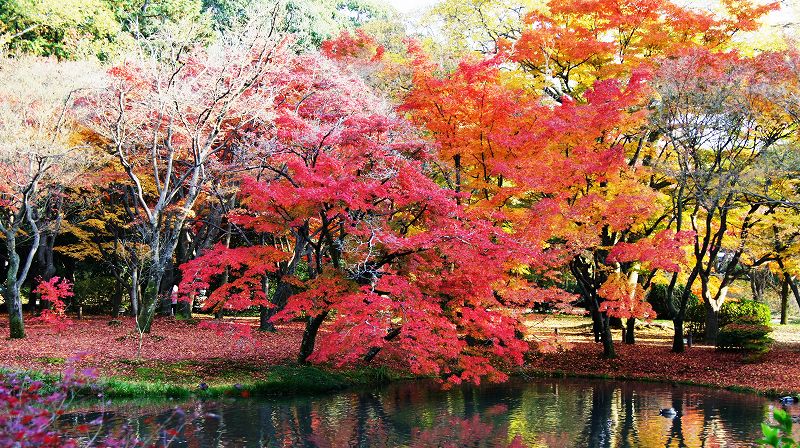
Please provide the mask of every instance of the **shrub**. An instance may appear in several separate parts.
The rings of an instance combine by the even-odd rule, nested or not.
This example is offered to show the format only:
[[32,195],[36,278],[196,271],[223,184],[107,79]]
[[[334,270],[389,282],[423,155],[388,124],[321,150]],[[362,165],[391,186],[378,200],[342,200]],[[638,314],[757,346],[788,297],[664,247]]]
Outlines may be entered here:
[[[755,318],[755,323],[761,325],[769,326],[771,319],[771,312],[768,305],[750,300],[743,300],[739,301],[728,301],[724,302],[719,312],[719,322],[720,330],[728,324],[737,323],[742,323],[742,319],[752,322],[751,317]],[[689,326],[689,331],[696,336],[702,336],[705,331],[705,324],[706,312],[704,302],[698,301],[692,304],[687,308],[686,321]]]
[[752,356],[757,357],[767,352],[773,340],[768,335],[772,330],[769,325],[764,325],[759,317],[755,316],[740,316],[736,322],[726,324],[720,330],[717,340],[717,348],[723,350],[742,350],[752,352]]
[[723,303],[720,312],[720,325],[724,325],[730,323],[738,322],[745,318],[755,317],[757,323],[763,325],[770,325],[771,317],[771,312],[769,306],[763,303],[750,300],[743,300],[736,302],[730,301]]

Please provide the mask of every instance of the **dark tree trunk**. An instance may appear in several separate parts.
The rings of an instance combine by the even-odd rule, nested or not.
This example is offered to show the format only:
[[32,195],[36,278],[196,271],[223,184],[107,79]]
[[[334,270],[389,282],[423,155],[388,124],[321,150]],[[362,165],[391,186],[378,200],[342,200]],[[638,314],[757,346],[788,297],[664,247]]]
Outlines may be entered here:
[[274,323],[271,322],[271,308],[261,305],[259,308],[259,331],[271,332],[275,332],[276,330]]
[[611,359],[616,358],[615,348],[614,348],[612,335],[610,323],[609,319],[607,315],[602,315],[601,320],[602,327],[601,331],[603,347],[603,357],[607,359]]
[[629,344],[635,344],[635,326],[636,318],[628,318],[626,322],[626,329],[625,334],[624,343]]
[[781,285],[781,290],[780,295],[781,301],[781,305],[780,324],[783,325],[787,324],[788,318],[788,305],[789,287],[789,283],[791,279],[784,276]]
[[[43,281],[48,281],[54,277],[56,273],[56,270],[54,262],[54,245],[55,235],[46,234],[41,238],[37,254],[37,262],[40,276]],[[49,302],[40,298],[39,309],[50,309],[53,305]],[[31,308],[34,308],[34,304],[31,300]]]
[[[366,362],[371,362],[375,357],[381,350],[381,347],[371,347],[364,356],[363,359]],[[402,327],[396,327],[398,328],[391,329],[383,339],[388,342],[392,340],[401,334],[402,330]]]
[[684,352],[685,348],[684,343],[684,321],[681,317],[673,319],[674,329],[672,351],[676,353],[680,353]]
[[601,316],[598,311],[593,310],[591,311],[592,323],[592,330],[594,337],[595,343],[601,342],[601,337],[602,327]]
[[319,329],[324,321],[328,314],[328,310],[319,315],[314,317],[308,317],[307,319],[306,326],[301,343],[298,358],[298,363],[303,364],[308,364],[308,358],[313,352]]

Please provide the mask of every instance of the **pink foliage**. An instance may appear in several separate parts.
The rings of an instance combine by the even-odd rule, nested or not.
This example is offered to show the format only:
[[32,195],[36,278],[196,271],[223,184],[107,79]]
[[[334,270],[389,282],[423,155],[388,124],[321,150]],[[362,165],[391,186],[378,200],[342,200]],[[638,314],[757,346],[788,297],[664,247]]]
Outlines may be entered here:
[[39,284],[33,291],[34,294],[39,294],[42,301],[50,303],[52,308],[42,310],[38,320],[50,325],[58,331],[63,331],[71,324],[71,320],[67,318],[65,310],[66,306],[63,300],[64,299],[74,296],[72,289],[73,285],[68,279],[55,276],[46,281],[39,279]]

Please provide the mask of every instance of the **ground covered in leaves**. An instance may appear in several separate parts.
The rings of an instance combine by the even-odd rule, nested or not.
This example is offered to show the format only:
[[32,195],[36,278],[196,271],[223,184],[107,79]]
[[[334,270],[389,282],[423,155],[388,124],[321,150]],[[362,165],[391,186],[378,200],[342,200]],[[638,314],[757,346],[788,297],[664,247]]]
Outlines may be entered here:
[[[268,379],[271,371],[280,366],[293,364],[303,331],[302,323],[281,324],[276,333],[255,331],[256,320],[250,319],[227,320],[221,325],[209,325],[210,319],[192,320],[156,319],[151,333],[141,337],[141,357],[138,356],[139,336],[131,319],[110,320],[107,316],[73,320],[69,327],[58,330],[49,325],[33,322],[27,326],[28,337],[23,340],[3,339],[0,354],[0,366],[58,373],[72,358],[79,357],[76,367],[96,367],[100,376],[128,380],[191,386],[202,382],[215,383],[257,382]],[[533,327],[536,337],[545,338],[557,328],[561,338],[568,342],[569,349],[530,355],[522,373],[541,375],[567,375],[686,382],[732,388],[745,388],[771,394],[800,393],[800,325],[777,326],[774,335],[777,341],[773,350],[757,362],[747,362],[743,354],[719,352],[711,347],[695,346],[683,354],[673,354],[668,346],[672,328],[661,322],[643,324],[638,331],[639,338],[635,346],[615,343],[619,358],[610,360],[601,359],[602,346],[591,342],[591,326],[585,318],[549,318],[537,321]],[[6,322],[0,325],[0,332],[7,334]],[[389,367],[398,368],[394,362]]]
[[[54,372],[60,371],[66,363],[77,357],[76,367],[96,367],[100,376],[186,384],[215,380],[258,379],[265,376],[270,367],[291,362],[295,357],[303,332],[302,323],[279,325],[277,333],[242,331],[242,324],[251,325],[253,320],[225,320],[222,326],[202,325],[203,321],[160,318],[155,320],[151,333],[142,335],[141,356],[138,356],[139,335],[131,318],[112,320],[107,317],[91,317],[79,320],[72,320],[69,326],[60,330],[41,323],[31,323],[26,326],[27,338],[20,340],[3,339],[0,354],[0,366]],[[6,322],[4,328],[0,325],[0,332],[8,334]]]
[[672,353],[669,347],[664,345],[637,344],[633,345],[616,344],[618,359],[601,359],[602,347],[599,343],[576,343],[567,351],[530,356],[525,370],[536,374],[555,375],[593,376],[623,379],[654,380],[668,382],[683,382],[735,389],[749,389],[772,395],[795,394],[800,393],[800,347],[778,346],[761,360],[754,362],[745,362],[745,354],[720,352],[711,347],[695,346],[681,354]]

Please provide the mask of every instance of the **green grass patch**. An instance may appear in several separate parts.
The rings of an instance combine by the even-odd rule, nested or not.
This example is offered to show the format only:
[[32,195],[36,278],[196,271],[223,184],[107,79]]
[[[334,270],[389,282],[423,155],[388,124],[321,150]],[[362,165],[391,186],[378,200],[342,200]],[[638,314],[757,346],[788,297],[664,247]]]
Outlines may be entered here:
[[[382,385],[402,377],[384,367],[373,367],[342,371],[336,371],[314,366],[302,366],[290,365],[273,367],[263,373],[255,366],[246,364],[236,365],[212,378],[206,379],[195,373],[200,367],[190,361],[149,367],[138,367],[134,376],[111,378],[100,382],[107,398],[186,398],[192,396],[207,398],[227,396],[239,397],[286,395],[317,395],[349,388]],[[256,368],[261,374],[259,378],[253,378]],[[199,387],[204,382],[204,388]]]
[[63,365],[66,363],[66,359],[62,357],[38,357],[34,359],[36,360],[36,361],[41,363],[53,365]]

